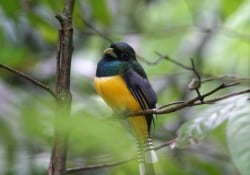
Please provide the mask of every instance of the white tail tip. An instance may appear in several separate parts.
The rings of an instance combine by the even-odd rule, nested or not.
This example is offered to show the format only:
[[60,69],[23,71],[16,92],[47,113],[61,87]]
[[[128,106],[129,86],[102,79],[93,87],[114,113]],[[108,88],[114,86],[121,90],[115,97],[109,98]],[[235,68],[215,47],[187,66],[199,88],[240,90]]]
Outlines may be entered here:
[[154,163],[158,162],[158,158],[156,153],[155,150],[150,150],[146,153],[146,157],[145,158],[148,163]]
[[139,171],[140,175],[145,175],[145,167],[143,163],[139,163]]

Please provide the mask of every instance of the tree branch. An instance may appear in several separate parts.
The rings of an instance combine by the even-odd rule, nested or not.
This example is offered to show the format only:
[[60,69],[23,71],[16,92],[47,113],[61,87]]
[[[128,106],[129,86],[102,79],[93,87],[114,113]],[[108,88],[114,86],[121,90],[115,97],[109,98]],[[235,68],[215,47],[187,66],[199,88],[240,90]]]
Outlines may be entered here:
[[[240,95],[248,93],[250,93],[250,87],[249,89],[243,90],[238,92],[232,93],[218,97],[215,98],[210,100],[205,101],[204,103],[212,103],[220,101],[231,97]],[[196,105],[203,104],[201,103],[196,103],[192,106]]]
[[169,57],[170,56],[163,55],[160,53],[156,51],[155,54],[159,56],[159,60],[158,58],[159,62],[161,60],[166,60],[180,67],[189,71],[193,71],[193,69],[192,68],[185,65]]
[[202,80],[202,83],[205,83],[217,80],[230,80],[239,82],[242,81],[250,81],[250,78],[246,77],[242,77],[234,75],[222,75],[218,76],[213,76]]
[[[90,170],[103,168],[116,166],[126,163],[130,161],[138,159],[136,157],[137,156],[127,159],[119,161],[112,162],[100,164],[96,165],[84,166],[72,168],[68,168],[66,172],[68,174],[78,173],[84,171]],[[176,143],[176,138],[171,140],[170,140],[157,147],[154,148],[155,151],[156,149],[156,151],[161,149],[165,147],[172,147],[170,146]]]
[[83,23],[89,28],[95,32],[95,34],[96,34],[102,38],[110,43],[113,43],[112,39],[107,36],[107,34],[105,34],[98,30],[94,27],[91,25],[91,23],[84,19],[82,19]]
[[[204,99],[209,96],[220,90],[233,86],[240,84],[238,83],[233,83],[229,84],[222,84],[217,87],[214,89],[200,96],[195,97],[187,101],[177,103],[176,105],[170,105],[172,106],[166,105],[165,105],[162,107],[157,108],[153,109],[143,110],[145,111],[140,111],[135,113],[129,114],[130,117],[139,115],[152,114],[165,114],[174,112],[178,110],[180,110],[189,106],[195,106],[204,104],[208,104],[216,102],[224,99],[229,98],[233,96],[242,95],[240,94],[250,93],[250,88],[248,89],[222,96],[209,100],[205,100],[201,101],[200,98]],[[198,102],[199,101],[201,102]]]
[[165,114],[177,111],[189,106],[195,106],[203,104],[210,104],[233,96],[240,95],[245,93],[249,93],[249,89],[229,94],[205,101],[204,99],[209,96],[222,89],[223,89],[240,84],[238,82],[229,84],[224,84],[224,83],[207,93],[202,95],[199,90],[201,84],[208,81],[212,81],[214,79],[208,79],[204,81],[201,80],[201,76],[199,72],[198,72],[192,59],[191,58],[191,63],[192,67],[187,66],[169,57],[170,56],[163,55],[158,52],[155,53],[160,57],[156,60],[157,61],[151,62],[148,61],[144,58],[139,56],[140,59],[143,59],[143,61],[150,65],[154,65],[159,63],[160,61],[165,60],[166,60],[186,70],[191,71],[193,72],[196,77],[190,82],[188,86],[190,90],[196,90],[198,96],[194,98],[187,101],[182,101],[164,105],[158,108],[145,110],[130,114],[127,116],[132,116],[150,114]]
[[[58,31],[58,41],[57,48],[56,63],[56,74],[55,91],[57,95],[58,93],[58,87],[60,78],[60,74],[61,60],[61,55],[62,39],[62,31],[60,28]],[[60,21],[59,18],[58,20]]]
[[109,167],[117,166],[128,162],[137,158],[135,157],[130,159],[124,160],[113,162],[105,163],[96,165],[84,166],[82,167],[68,168],[66,172],[67,174],[71,174],[78,173],[83,171],[97,169]]
[[68,126],[71,110],[71,104],[72,98],[70,90],[70,79],[71,61],[73,49],[73,33],[72,20],[73,8],[76,0],[65,0],[64,8],[62,15],[55,15],[61,25],[61,29],[59,29],[58,43],[57,52],[57,65],[56,86],[57,104],[55,113],[56,113],[55,119],[54,134],[54,142],[49,165],[48,171],[48,175],[64,175],[66,172],[67,147],[68,143],[69,125]]
[[51,94],[52,96],[56,98],[56,94],[50,89],[51,88],[41,82],[35,79],[29,75],[19,71],[6,65],[2,64],[0,64],[0,68],[4,69],[19,76],[20,77],[25,79],[37,86],[45,90]]

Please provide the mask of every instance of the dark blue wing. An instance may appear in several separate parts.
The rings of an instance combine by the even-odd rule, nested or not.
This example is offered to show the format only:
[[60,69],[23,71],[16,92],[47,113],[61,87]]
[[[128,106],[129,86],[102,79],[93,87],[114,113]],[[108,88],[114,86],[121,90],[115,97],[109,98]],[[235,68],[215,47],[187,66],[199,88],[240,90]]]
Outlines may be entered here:
[[[126,68],[123,73],[122,75],[131,93],[136,99],[139,103],[141,107],[143,110],[155,108],[156,103],[157,99],[156,95],[149,82],[148,79],[141,76],[131,68]],[[153,120],[153,115],[145,115],[146,118],[149,131],[150,131],[150,127]]]

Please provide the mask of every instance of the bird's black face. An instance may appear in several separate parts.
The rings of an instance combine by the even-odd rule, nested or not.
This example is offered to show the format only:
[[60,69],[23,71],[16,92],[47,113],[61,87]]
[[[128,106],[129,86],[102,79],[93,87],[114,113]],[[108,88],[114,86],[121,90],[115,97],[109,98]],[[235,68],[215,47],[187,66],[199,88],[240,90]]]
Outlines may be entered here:
[[104,51],[104,53],[112,57],[113,58],[118,59],[124,61],[136,60],[135,52],[133,48],[126,43],[122,42],[117,42],[112,44],[111,43],[110,48],[109,48]]

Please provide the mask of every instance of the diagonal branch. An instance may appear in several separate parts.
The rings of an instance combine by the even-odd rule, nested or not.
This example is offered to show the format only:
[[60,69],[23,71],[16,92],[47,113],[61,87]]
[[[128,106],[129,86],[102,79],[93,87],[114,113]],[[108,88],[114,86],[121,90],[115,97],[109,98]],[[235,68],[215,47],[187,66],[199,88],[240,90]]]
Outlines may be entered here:
[[110,38],[105,34],[98,30],[90,24],[87,20],[83,19],[82,18],[83,23],[90,29],[92,30],[98,35],[102,38],[110,43],[113,43],[112,39]]
[[[240,84],[238,83],[232,83],[230,84],[222,84],[210,91],[200,96],[195,97],[187,101],[177,103],[176,105],[170,104],[172,105],[165,105],[162,107],[157,108],[153,109],[150,109],[133,113],[129,115],[130,117],[139,115],[152,114],[164,114],[171,113],[189,106],[195,106],[205,104],[213,103],[224,99],[229,98],[233,96],[239,95],[247,93],[250,93],[250,89],[243,90],[236,93],[229,94],[224,96],[222,96],[209,100],[205,100],[201,101],[200,98],[204,99],[209,96],[215,93],[220,90]],[[201,102],[198,102],[199,101]]]
[[[231,97],[240,95],[248,93],[250,93],[250,87],[249,89],[243,90],[238,92],[232,93],[218,97],[215,98],[210,100],[205,101],[205,103],[212,103],[226,99]],[[202,104],[200,103],[196,103],[192,106]]]
[[[84,171],[91,170],[95,169],[94,170],[102,168],[117,166],[121,165],[122,164],[126,163],[133,160],[136,160],[136,157],[132,157],[124,160],[112,162],[99,164],[95,165],[86,166],[82,166],[73,168],[69,168],[66,170],[66,174],[71,174],[78,173]],[[156,149],[156,151],[166,147],[171,147],[172,144],[176,143],[176,138],[171,140],[170,140],[166,142],[161,145],[154,148],[155,151]]]
[[161,53],[157,52],[155,52],[157,56],[158,54],[159,58],[158,60],[160,60],[158,61],[165,59],[163,60],[167,60],[172,63],[189,71],[193,71],[193,69],[192,68],[185,65],[169,57],[170,56],[162,55]]
[[238,82],[243,81],[250,82],[250,77],[243,77],[235,75],[221,75],[217,76],[212,76],[208,78],[202,80],[202,82],[203,84],[209,82],[217,80],[227,80],[236,81]]
[[41,82],[35,79],[29,75],[25,73],[19,71],[6,65],[2,64],[0,64],[0,68],[2,68],[19,76],[20,77],[25,79],[37,86],[45,90],[51,94],[52,96],[56,98],[56,94],[50,89],[51,88]]
[[70,174],[77,173],[88,170],[98,169],[103,168],[117,166],[128,162],[137,158],[134,158],[136,157],[124,160],[112,162],[106,163],[95,165],[85,166],[72,168],[68,168],[66,171],[66,174]]

